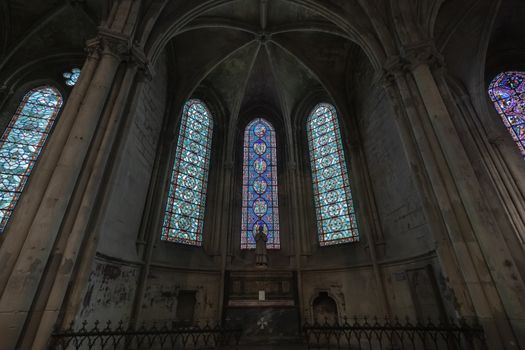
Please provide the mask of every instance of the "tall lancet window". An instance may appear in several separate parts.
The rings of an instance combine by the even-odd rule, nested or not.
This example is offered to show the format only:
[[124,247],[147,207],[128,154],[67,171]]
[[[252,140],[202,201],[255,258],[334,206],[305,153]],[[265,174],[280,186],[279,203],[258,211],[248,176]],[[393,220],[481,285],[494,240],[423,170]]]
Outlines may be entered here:
[[4,231],[8,221],[14,209],[48,136],[62,105],[63,99],[58,90],[50,86],[42,86],[31,90],[24,96],[17,110],[3,134],[0,141],[0,234]]
[[161,237],[162,240],[197,246],[202,246],[203,225],[205,210],[208,175],[210,161],[211,145],[213,126],[212,116],[203,102],[194,99],[188,101],[184,106],[171,178]]
[[488,92],[490,97],[494,103],[496,110],[500,115],[505,126],[511,135],[522,155],[525,159],[525,72],[510,71],[501,73],[491,82]]
[[307,121],[307,131],[312,174],[314,199],[317,219],[317,228],[320,245],[324,246],[358,241],[359,235],[349,178],[341,138],[337,114],[334,106],[326,103],[321,103],[314,108]]
[[268,249],[280,249],[279,226],[277,168],[275,130],[269,122],[261,118],[257,118],[248,124],[245,130],[244,141],[242,207],[241,242],[241,249],[251,249],[256,247],[254,237],[261,226],[268,239],[266,245]]

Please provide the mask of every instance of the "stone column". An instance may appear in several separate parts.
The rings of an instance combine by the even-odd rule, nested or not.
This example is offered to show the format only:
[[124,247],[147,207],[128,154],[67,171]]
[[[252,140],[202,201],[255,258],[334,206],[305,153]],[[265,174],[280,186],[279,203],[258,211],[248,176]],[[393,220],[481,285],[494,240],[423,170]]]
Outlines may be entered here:
[[[416,55],[409,55],[407,61],[400,60],[392,71],[395,86],[390,87],[389,96],[394,100],[400,98],[405,113],[396,119],[410,164],[421,191],[428,221],[436,239],[436,248],[445,272],[452,281],[450,285],[459,301],[458,308],[464,317],[472,313],[483,323],[490,347],[494,349],[514,349],[519,347],[515,332],[520,333],[521,325],[516,324],[512,327],[506,317],[517,318],[523,314],[523,301],[519,291],[523,289],[523,284],[512,262],[505,268],[504,260],[511,257],[492,215],[486,208],[480,185],[451,120],[451,116],[444,103],[439,89],[436,84],[430,64],[436,62],[436,55],[421,57],[422,50],[418,47]],[[472,312],[468,305],[474,306]]]
[[112,107],[105,110],[109,113],[107,124],[99,126],[97,132],[101,134],[101,143],[96,152],[96,156],[86,185],[76,213],[74,222],[69,232],[62,258],[45,307],[42,311],[42,316],[33,347],[35,349],[45,349],[46,342],[56,321],[65,297],[67,288],[72,278],[74,263],[78,260],[79,265],[75,280],[73,282],[72,294],[74,303],[68,303],[72,310],[65,310],[69,315],[76,313],[89,277],[99,238],[93,234],[101,231],[94,228],[92,224],[93,218],[104,207],[104,194],[106,189],[103,179],[111,167],[108,162],[114,148],[118,148],[117,136],[122,129],[125,108],[129,99],[137,71],[136,64],[130,63],[118,88],[118,94]]
[[[99,59],[92,79],[75,117],[67,140],[60,152],[60,155],[42,199],[33,219],[20,253],[17,258],[0,300],[0,328],[4,330],[0,335],[0,342],[5,350],[15,348],[28,317],[40,284],[46,270],[46,266],[58,235],[80,174],[108,96],[118,67],[121,61],[122,44],[107,37],[99,37],[95,46]],[[73,269],[73,261],[68,261],[68,269]]]

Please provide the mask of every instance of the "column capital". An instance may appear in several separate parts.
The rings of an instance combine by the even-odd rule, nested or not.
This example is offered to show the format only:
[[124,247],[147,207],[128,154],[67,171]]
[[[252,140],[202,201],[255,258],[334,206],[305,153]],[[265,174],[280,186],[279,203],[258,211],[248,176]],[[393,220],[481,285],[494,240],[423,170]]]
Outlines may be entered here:
[[129,62],[136,65],[141,73],[143,78],[150,80],[153,74],[153,73],[150,63],[138,42],[133,43],[130,37],[104,28],[99,28],[99,31],[96,37],[86,42],[86,51],[88,52],[88,56],[96,58],[100,57],[102,55],[108,55],[113,56],[120,60]]
[[402,47],[403,55],[411,66],[412,69],[422,64],[426,64],[432,68],[437,68],[439,69],[444,67],[444,58],[442,54],[438,51],[434,44],[433,40],[428,40],[420,42],[410,45]]
[[113,32],[104,28],[99,28],[99,31],[96,37],[87,41],[86,48],[89,56],[98,57],[101,55],[110,55],[123,60],[129,53],[132,47],[130,38],[119,33]]
[[441,71],[445,68],[444,58],[435,47],[433,40],[430,40],[403,47],[401,54],[388,57],[382,67],[382,73],[378,80],[384,88],[392,87],[395,83],[396,76],[408,74],[420,65],[427,65],[434,70]]
[[383,66],[382,71],[379,78],[379,83],[386,89],[387,89],[395,85],[395,77],[401,74],[405,74],[409,72],[409,65],[408,61],[399,55],[398,55],[388,57]]

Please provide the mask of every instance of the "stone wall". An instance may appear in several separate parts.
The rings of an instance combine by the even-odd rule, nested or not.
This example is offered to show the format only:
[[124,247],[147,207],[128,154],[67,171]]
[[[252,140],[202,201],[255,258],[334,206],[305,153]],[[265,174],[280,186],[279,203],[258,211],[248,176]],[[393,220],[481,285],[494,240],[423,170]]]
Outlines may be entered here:
[[90,322],[97,320],[104,322],[109,320],[113,322],[117,322],[121,320],[127,323],[130,317],[131,307],[133,303],[139,274],[138,266],[115,261],[97,256],[82,303],[78,319]]
[[142,319],[146,321],[156,321],[158,322],[175,320],[179,322],[186,321],[178,319],[177,314],[177,307],[179,296],[181,291],[194,292],[196,301],[193,320],[198,321],[214,321],[218,319],[219,315],[220,296],[221,274],[216,272],[196,271],[178,271],[168,268],[163,268],[157,267],[152,269],[147,280],[147,285],[142,306]]
[[414,182],[403,148],[395,120],[395,113],[384,91],[366,58],[362,56],[353,61],[352,70],[349,86],[351,107],[358,122],[358,126],[362,141],[363,150],[365,155],[382,231],[385,242],[385,258],[401,258],[413,256],[427,252],[434,249],[429,228],[425,219],[421,201]]

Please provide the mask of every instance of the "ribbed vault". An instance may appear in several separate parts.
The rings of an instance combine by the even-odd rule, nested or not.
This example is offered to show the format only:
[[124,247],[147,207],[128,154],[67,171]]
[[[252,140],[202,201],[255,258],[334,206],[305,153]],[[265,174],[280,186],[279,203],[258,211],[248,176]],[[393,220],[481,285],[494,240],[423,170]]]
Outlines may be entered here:
[[228,3],[203,12],[180,28],[169,44],[173,47],[174,56],[172,60],[176,83],[177,96],[187,98],[201,85],[215,90],[228,112],[231,127],[237,126],[238,116],[258,105],[277,112],[289,132],[293,123],[292,116],[299,103],[311,91],[324,90],[326,96],[336,101],[343,100],[345,88],[345,74],[351,53],[362,50],[349,34],[318,12],[289,1],[242,0]]

